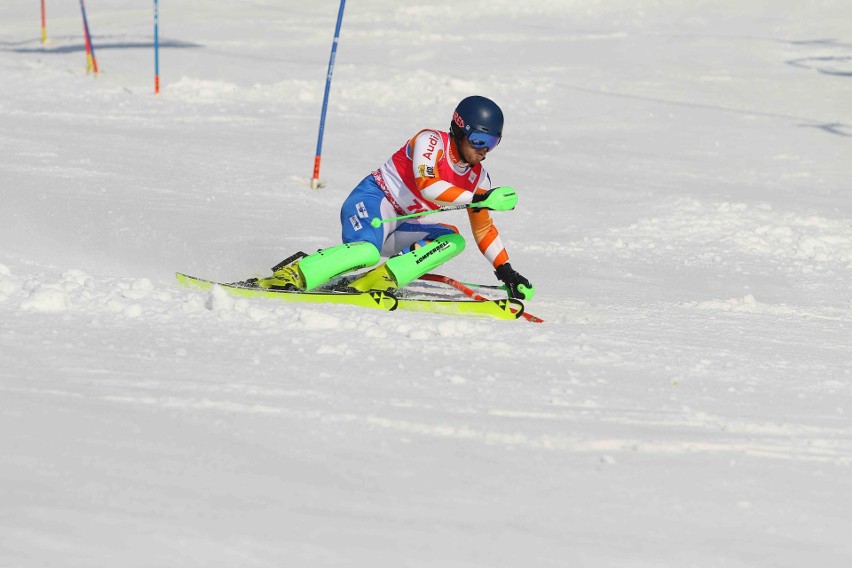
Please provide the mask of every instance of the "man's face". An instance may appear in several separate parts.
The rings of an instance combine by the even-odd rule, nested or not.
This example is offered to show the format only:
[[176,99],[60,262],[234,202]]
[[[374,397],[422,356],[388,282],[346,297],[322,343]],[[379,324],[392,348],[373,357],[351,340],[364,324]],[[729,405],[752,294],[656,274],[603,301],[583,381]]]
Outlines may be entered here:
[[468,138],[463,138],[459,145],[459,150],[462,160],[472,166],[474,166],[485,160],[488,149],[486,148],[482,148],[478,149],[473,147],[467,139]]

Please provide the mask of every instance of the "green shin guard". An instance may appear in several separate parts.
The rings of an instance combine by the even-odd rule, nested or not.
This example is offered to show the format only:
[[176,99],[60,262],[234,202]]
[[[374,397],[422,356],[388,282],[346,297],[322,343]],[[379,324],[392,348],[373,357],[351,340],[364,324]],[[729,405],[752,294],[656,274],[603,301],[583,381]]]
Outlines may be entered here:
[[404,286],[450,260],[462,252],[465,247],[465,240],[461,235],[454,233],[437,237],[425,246],[404,254],[392,257],[386,263],[387,267],[393,275],[399,288]]
[[373,244],[366,242],[354,242],[340,245],[321,250],[302,259],[297,264],[304,277],[305,283],[305,290],[312,290],[334,278],[348,272],[372,266],[380,261],[380,252]]

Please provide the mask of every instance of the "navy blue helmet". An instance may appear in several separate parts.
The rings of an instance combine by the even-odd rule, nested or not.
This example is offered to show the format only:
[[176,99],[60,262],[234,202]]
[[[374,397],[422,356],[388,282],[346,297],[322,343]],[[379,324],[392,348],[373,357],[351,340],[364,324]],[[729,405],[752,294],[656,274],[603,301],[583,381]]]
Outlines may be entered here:
[[458,139],[467,138],[473,147],[479,148],[486,147],[491,150],[498,144],[502,136],[503,122],[503,113],[497,104],[485,97],[475,95],[463,99],[456,107],[450,127],[452,135]]

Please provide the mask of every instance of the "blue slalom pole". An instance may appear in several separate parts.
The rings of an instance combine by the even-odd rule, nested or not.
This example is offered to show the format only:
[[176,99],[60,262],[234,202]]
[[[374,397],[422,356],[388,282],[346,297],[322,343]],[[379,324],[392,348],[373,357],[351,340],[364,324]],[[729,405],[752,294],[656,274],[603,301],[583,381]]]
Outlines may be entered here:
[[322,108],[318,136],[313,175],[311,183],[311,188],[316,189],[320,186],[319,179],[322,143],[328,102],[335,58],[342,22],[345,4],[345,0],[341,0],[329,62]]
[[160,90],[159,56],[159,0],[154,0],[154,40],[155,62],[155,94],[159,94]]

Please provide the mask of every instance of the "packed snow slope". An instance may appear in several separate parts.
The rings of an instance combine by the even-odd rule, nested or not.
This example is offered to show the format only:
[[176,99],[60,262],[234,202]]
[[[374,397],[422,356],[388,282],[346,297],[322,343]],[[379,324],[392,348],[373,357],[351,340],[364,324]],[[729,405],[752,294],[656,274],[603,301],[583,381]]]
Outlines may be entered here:
[[[0,565],[14,567],[404,566],[409,567],[848,567],[852,558],[852,7],[848,1],[680,0],[493,0],[348,3],[337,54],[323,148],[321,190],[308,189],[338,1],[214,0],[160,3],[162,94],[154,96],[152,4],[94,0],[86,4],[101,74],[87,75],[78,3],[47,2],[48,43],[41,46],[37,3],[5,1],[0,8],[0,505]],[[313,250],[339,243],[338,207],[353,186],[422,127],[446,128],[457,100],[473,93],[492,97],[506,112],[505,139],[485,162],[496,183],[518,189],[519,208],[494,215],[515,267],[534,282],[538,295],[526,305],[544,324],[251,301],[177,287],[174,271],[229,281],[261,273],[296,250]],[[441,269],[459,280],[497,283],[475,246]],[[470,237],[463,212],[443,215]]]

